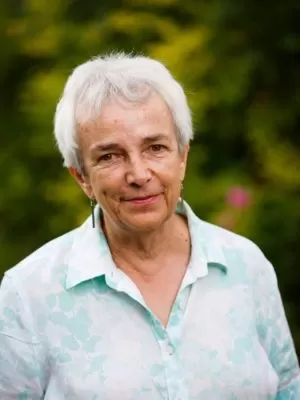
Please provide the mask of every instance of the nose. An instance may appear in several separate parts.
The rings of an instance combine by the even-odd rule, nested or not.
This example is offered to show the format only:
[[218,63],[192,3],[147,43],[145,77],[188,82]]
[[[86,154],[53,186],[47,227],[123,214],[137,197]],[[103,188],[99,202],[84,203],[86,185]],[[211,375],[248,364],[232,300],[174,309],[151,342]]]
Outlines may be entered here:
[[151,180],[152,176],[151,170],[149,168],[146,161],[140,156],[134,156],[136,157],[131,157],[131,158],[128,162],[128,169],[126,173],[126,178],[127,184],[132,185],[138,186],[140,187]]

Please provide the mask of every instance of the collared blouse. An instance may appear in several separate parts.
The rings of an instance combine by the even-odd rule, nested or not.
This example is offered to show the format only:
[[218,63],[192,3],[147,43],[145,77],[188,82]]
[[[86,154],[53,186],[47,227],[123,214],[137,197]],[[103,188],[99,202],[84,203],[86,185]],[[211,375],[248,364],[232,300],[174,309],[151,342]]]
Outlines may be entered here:
[[[186,203],[185,210],[192,243],[191,259],[172,309],[167,326],[163,326],[147,306],[140,292],[132,280],[116,267],[112,259],[107,242],[99,224],[93,230],[90,217],[81,227],[48,243],[6,273],[0,288],[0,400],[163,400],[300,400],[300,378],[298,361],[282,304],[273,267],[256,245],[247,239],[200,220]],[[96,216],[99,220],[101,211],[98,207]]]

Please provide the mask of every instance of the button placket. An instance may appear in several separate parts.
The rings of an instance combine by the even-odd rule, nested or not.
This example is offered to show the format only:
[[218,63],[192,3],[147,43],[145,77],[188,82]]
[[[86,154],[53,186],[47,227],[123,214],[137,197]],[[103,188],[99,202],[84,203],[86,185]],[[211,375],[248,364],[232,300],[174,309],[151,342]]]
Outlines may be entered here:
[[167,352],[169,356],[172,356],[174,352],[174,349],[173,344],[172,346],[169,342],[166,347]]

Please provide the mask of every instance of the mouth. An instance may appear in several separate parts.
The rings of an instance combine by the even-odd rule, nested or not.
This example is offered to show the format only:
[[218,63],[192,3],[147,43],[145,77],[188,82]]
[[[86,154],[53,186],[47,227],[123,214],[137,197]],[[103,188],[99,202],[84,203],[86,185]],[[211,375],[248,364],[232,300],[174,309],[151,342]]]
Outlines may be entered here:
[[150,195],[144,196],[134,197],[127,199],[125,199],[125,201],[132,204],[141,205],[145,205],[152,204],[157,201],[160,196],[160,194],[155,194],[157,195]]

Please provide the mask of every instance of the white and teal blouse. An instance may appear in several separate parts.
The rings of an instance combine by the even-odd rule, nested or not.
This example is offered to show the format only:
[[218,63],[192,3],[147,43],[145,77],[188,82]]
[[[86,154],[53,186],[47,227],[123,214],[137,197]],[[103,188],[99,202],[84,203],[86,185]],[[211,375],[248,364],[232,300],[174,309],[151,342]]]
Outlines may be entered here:
[[[138,289],[132,281],[114,265],[104,234],[99,227],[93,230],[90,218],[79,228],[45,245],[6,273],[0,288],[0,400],[260,400],[300,400],[300,376],[298,362],[282,304],[273,267],[258,248],[249,240],[198,219],[189,206],[185,204],[192,245],[191,259],[173,308],[166,329],[146,305]],[[98,208],[97,219],[101,212]]]

